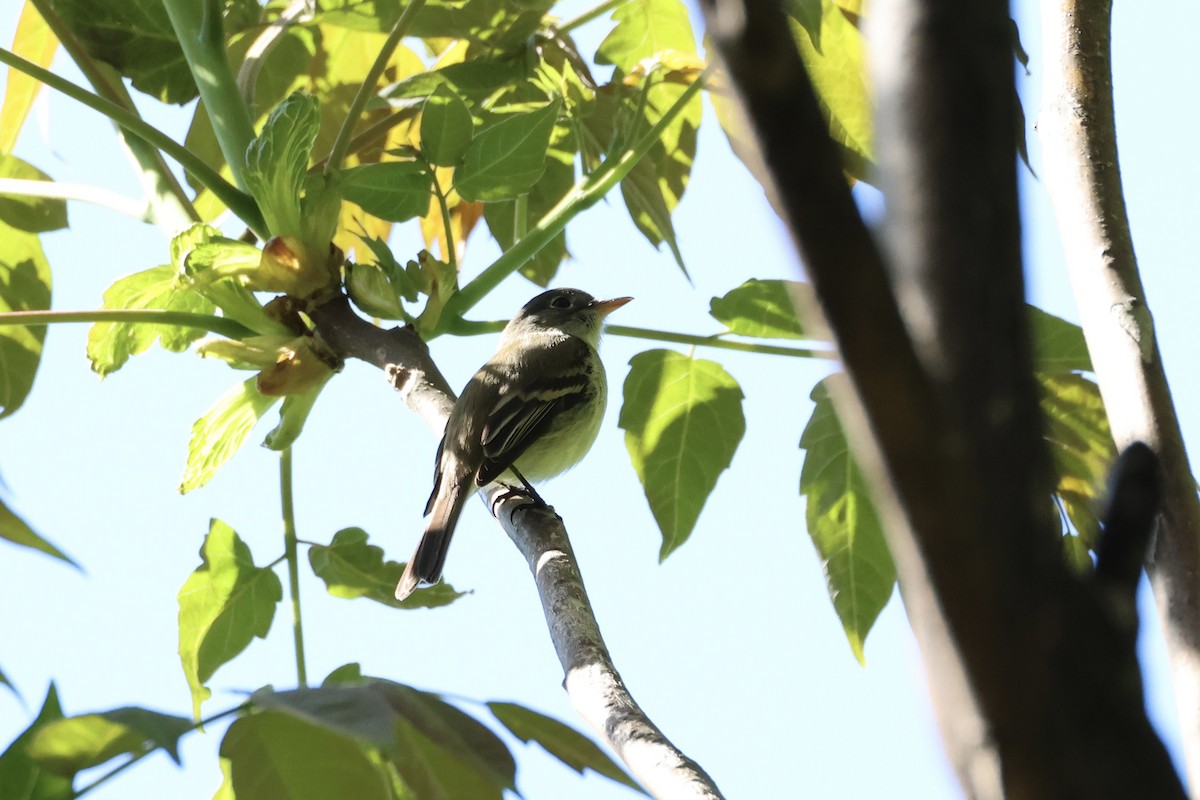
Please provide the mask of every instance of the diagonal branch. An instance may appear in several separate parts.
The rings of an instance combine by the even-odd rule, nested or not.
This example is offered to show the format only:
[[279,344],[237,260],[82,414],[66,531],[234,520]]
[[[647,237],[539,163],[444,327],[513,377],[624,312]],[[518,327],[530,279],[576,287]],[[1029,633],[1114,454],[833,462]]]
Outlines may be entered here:
[[980,797],[1183,797],[1169,759],[1145,717],[1134,645],[1107,611],[1094,585],[1067,572],[1050,517],[1048,464],[1043,448],[1024,317],[1016,189],[1011,40],[1006,4],[997,0],[880,0],[870,6],[871,59],[878,96],[879,160],[888,209],[887,266],[858,215],[783,13],[773,0],[705,0],[709,26],[754,126],[776,206],[791,228],[852,380],[855,397],[835,397],[881,508],[911,621],[925,656],[952,760],[970,795]]
[[[551,638],[565,673],[564,685],[576,709],[655,797],[717,800],[721,795],[713,782],[696,763],[675,748],[641,710],[622,682],[603,641],[562,521],[554,515],[523,509],[520,500],[498,498],[499,488],[494,484],[481,490],[482,497],[532,567]],[[409,406],[440,437],[453,404],[453,393],[429,355],[428,348],[411,327],[383,330],[360,318],[343,296],[313,308],[309,313],[317,327],[317,334],[342,357],[360,359],[384,370]]]
[[1056,212],[1075,297],[1113,434],[1119,447],[1139,439],[1151,445],[1162,461],[1164,478],[1164,515],[1147,570],[1152,581],[1167,643],[1187,771],[1195,797],[1200,796],[1200,580],[1200,506],[1137,265],[1125,205],[1117,150],[1111,63],[1111,0],[1043,0],[1043,35],[1047,49],[1042,107],[1039,117],[1046,185]]

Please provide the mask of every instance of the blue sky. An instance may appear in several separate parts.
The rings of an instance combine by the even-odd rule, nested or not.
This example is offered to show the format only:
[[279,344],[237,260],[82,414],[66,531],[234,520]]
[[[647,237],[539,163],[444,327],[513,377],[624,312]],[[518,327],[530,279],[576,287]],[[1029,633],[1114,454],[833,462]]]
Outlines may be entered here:
[[[629,688],[667,735],[708,770],[729,797],[831,797],[958,797],[929,710],[918,653],[896,597],[866,642],[867,668],[857,666],[832,610],[818,561],[804,531],[798,440],[809,414],[808,393],[828,364],[701,350],[737,377],[746,395],[747,434],[687,544],[659,565],[659,538],[616,427],[621,385],[631,356],[654,345],[610,335],[602,348],[610,379],[610,410],[593,455],[544,492],[566,520],[608,645]],[[192,421],[241,376],[218,363],[153,350],[102,383],[89,371],[84,353],[86,325],[52,329],[29,405],[0,425],[0,464],[12,503],[39,530],[85,566],[83,575],[28,551],[0,547],[0,663],[24,699],[0,691],[0,743],[24,728],[53,677],[69,714],[136,704],[186,715],[191,704],[176,653],[176,599],[213,515],[235,527],[262,565],[281,553],[276,454],[249,445],[207,487],[184,497],[176,493]],[[318,679],[344,662],[359,661],[365,672],[464,698],[515,700],[579,726],[560,685],[561,676],[524,563],[479,505],[466,510],[449,559],[447,577],[475,593],[443,611],[403,612],[329,597],[313,577],[302,584],[310,676]],[[1134,238],[1185,436],[1195,454],[1200,429],[1194,305],[1200,286],[1193,241],[1200,167],[1186,147],[1200,124],[1192,93],[1199,73],[1191,53],[1200,10],[1194,2],[1167,0],[1150,13],[1134,4],[1116,4],[1116,91],[1122,165]],[[667,253],[656,253],[632,227],[618,197],[589,211],[568,233],[573,256],[555,283],[606,296],[633,294],[637,299],[612,318],[622,324],[699,333],[715,332],[707,301],[750,278],[796,277],[802,273],[788,238],[708,114],[691,185],[675,217],[681,248],[695,283],[689,286]],[[359,525],[396,560],[406,559],[420,531],[434,441],[372,368],[354,362],[327,388],[296,450],[299,537],[326,543],[339,528]],[[113,279],[165,261],[166,243],[158,232],[99,208],[73,205],[71,230],[44,239],[55,278],[55,309],[93,309]],[[16,152],[60,180],[95,184],[136,196],[137,185],[105,122],[59,96],[43,98]],[[218,785],[219,725],[184,741],[182,771],[159,753],[96,793],[96,799],[208,798]],[[1060,316],[1076,318],[1051,212],[1041,183],[1022,171],[1026,263],[1032,301]],[[215,674],[210,712],[237,703],[245,690],[296,683],[287,621],[282,606],[271,635]],[[519,786],[526,798],[612,798],[625,791],[600,778],[579,779],[536,749],[515,743]],[[1041,60],[1036,2],[1015,4],[1033,75],[1019,77],[1035,169],[1041,160],[1035,131]],[[433,351],[452,383],[461,385],[492,351],[494,338],[435,341]],[[1174,727],[1168,684],[1151,618],[1144,633],[1151,712],[1168,735]],[[537,289],[516,278],[477,308],[477,318],[506,318]],[[479,236],[470,244],[464,270],[477,272],[496,252]],[[181,138],[186,116],[167,112],[155,121]],[[415,232],[403,229],[392,241],[397,253],[417,249]],[[594,23],[578,37],[585,51],[595,46],[604,23]],[[10,42],[14,18],[0,18],[0,38]],[[62,58],[55,68],[79,80]]]

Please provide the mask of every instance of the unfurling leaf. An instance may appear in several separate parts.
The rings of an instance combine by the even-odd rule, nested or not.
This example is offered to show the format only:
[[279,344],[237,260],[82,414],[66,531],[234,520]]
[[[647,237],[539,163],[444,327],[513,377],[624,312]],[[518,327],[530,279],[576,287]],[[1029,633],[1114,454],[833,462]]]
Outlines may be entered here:
[[684,356],[669,350],[651,350],[639,354],[630,361],[631,370],[624,384],[624,400],[618,425],[626,431],[626,446],[663,537],[659,558],[665,558],[690,536],[699,515],[721,472],[728,468],[745,430],[741,390],[736,381],[717,363]]
[[383,549],[367,543],[368,534],[360,528],[348,528],[337,532],[329,546],[313,545],[309,551],[309,560],[315,574],[322,579],[331,595],[348,599],[364,597],[394,608],[430,608],[446,605],[464,595],[445,583],[421,589],[404,601],[395,599],[395,588],[404,569],[404,564],[384,560]]
[[272,111],[259,134],[246,150],[246,180],[263,213],[270,233],[276,236],[304,236],[307,227],[302,216],[302,199],[309,158],[320,128],[320,113],[316,97],[295,91],[286,98]]
[[217,470],[237,452],[259,419],[277,402],[279,398],[265,396],[257,388],[257,378],[253,377],[227,391],[193,426],[188,452],[187,464],[179,492],[185,493],[204,485],[214,476]]
[[[88,335],[87,353],[93,370],[103,377],[113,373],[125,364],[131,356],[144,352],[157,341],[168,351],[181,352],[205,333],[202,329],[162,324],[98,322],[92,326]],[[103,309],[151,309],[208,314],[214,313],[215,305],[178,278],[175,269],[169,265],[160,265],[119,279],[104,292]]]
[[528,708],[512,703],[492,701],[487,704],[494,716],[515,736],[523,742],[535,741],[554,757],[581,774],[587,769],[641,792],[637,783],[628,775],[590,739],[564,723]]
[[816,405],[801,437],[800,446],[807,451],[800,478],[800,493],[806,495],[806,521],[809,534],[823,562],[828,590],[855,657],[864,664],[863,646],[868,632],[890,597],[896,581],[896,569],[884,539],[880,519],[869,496],[865,480],[851,453],[841,424],[834,410],[828,388],[831,383],[846,380],[843,374],[835,374],[817,384],[810,395]]
[[454,185],[460,195],[467,201],[490,201],[510,199],[529,191],[543,174],[551,135],[562,103],[557,98],[542,108],[529,112],[512,115],[477,134],[468,147],[463,164],[456,172]]
[[[50,306],[51,294],[50,269],[37,236],[0,222],[0,312],[48,310]],[[30,326],[13,325],[0,327],[0,405],[0,420],[15,413],[25,401],[32,388],[39,364],[46,332],[46,325]]]
[[29,745],[29,755],[49,771],[69,777],[80,771],[104,763],[122,754],[137,754],[147,749],[162,747],[178,765],[178,739],[194,726],[189,719],[141,708],[127,707],[105,712],[77,716],[54,721],[36,731]]
[[202,563],[185,582],[179,593],[179,654],[192,695],[194,717],[199,720],[201,704],[212,694],[205,685],[218,668],[232,659],[248,646],[254,637],[264,638],[269,630],[277,605],[282,598],[282,585],[272,569],[255,567],[249,548],[230,526],[214,518],[200,552]]
[[800,310],[815,305],[810,284],[793,281],[751,279],[719,298],[715,297],[710,301],[710,314],[734,334],[762,338],[811,339],[829,339],[828,332],[804,325],[800,318]]

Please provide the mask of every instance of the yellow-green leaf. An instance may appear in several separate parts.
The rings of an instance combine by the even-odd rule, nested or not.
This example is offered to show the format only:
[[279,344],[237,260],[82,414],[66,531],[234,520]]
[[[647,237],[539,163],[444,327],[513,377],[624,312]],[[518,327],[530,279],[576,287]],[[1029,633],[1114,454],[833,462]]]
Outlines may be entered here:
[[[11,153],[31,107],[41,86],[41,82],[15,69],[9,69],[3,101],[0,111],[0,154]],[[11,50],[16,54],[44,68],[49,68],[58,46],[58,41],[34,6],[32,0],[25,0],[18,20]]]
[[[68,224],[66,203],[62,199],[13,194],[0,194],[0,220],[21,230],[33,233],[42,233],[65,228]],[[0,178],[11,178],[49,183],[53,180],[44,172],[14,156],[0,154]]]
[[855,657],[864,664],[863,646],[868,632],[890,597],[896,581],[896,570],[884,539],[880,519],[870,499],[865,480],[849,449],[848,443],[829,396],[829,384],[847,379],[840,372],[818,383],[811,394],[815,407],[799,444],[807,451],[800,478],[800,493],[806,495],[806,520],[809,534],[823,562],[829,593]]
[[257,389],[257,377],[252,377],[230,389],[193,426],[188,451],[187,464],[179,489],[182,494],[204,485],[215,475],[216,471],[238,451],[255,425],[279,398],[265,396]]
[[0,499],[0,537],[15,544],[37,550],[66,562],[78,568],[78,564],[56,547],[39,535]]
[[249,548],[232,528],[219,520],[213,519],[200,552],[202,563],[189,577],[179,592],[179,655],[192,694],[194,718],[199,719],[201,704],[212,694],[205,685],[218,668],[232,659],[248,646],[254,637],[264,638],[270,628],[277,605],[282,598],[282,585],[272,569],[255,567]]
[[451,89],[443,83],[424,102],[420,126],[421,146],[422,153],[431,163],[442,166],[453,166],[465,154],[474,133],[474,123],[467,104]]
[[178,763],[178,738],[194,726],[188,719],[140,708],[128,707],[105,712],[82,715],[54,721],[36,731],[29,746],[29,755],[45,768],[57,774],[71,776],[80,771],[104,763],[122,754],[136,754],[146,749],[161,747]]
[[692,358],[667,350],[650,350],[633,357],[624,387],[624,400],[618,425],[626,431],[626,446],[663,537],[659,559],[666,557],[690,536],[700,513],[721,472],[727,469],[744,433],[743,394],[736,381],[716,362]]
[[455,173],[455,187],[463,198],[469,201],[489,201],[510,199],[526,192],[540,179],[544,171],[550,139],[562,102],[557,99],[537,110],[512,115],[475,135],[468,148],[462,165]]

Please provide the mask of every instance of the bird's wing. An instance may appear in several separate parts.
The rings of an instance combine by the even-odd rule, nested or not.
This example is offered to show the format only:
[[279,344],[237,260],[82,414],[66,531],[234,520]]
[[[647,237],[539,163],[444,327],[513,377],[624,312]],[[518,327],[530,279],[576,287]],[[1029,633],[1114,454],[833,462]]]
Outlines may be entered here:
[[514,463],[553,423],[558,414],[586,400],[589,383],[587,370],[588,344],[573,337],[553,346],[552,359],[547,360],[551,367],[499,396],[484,427],[482,438],[484,458],[476,478],[478,485],[485,485],[494,480]]

